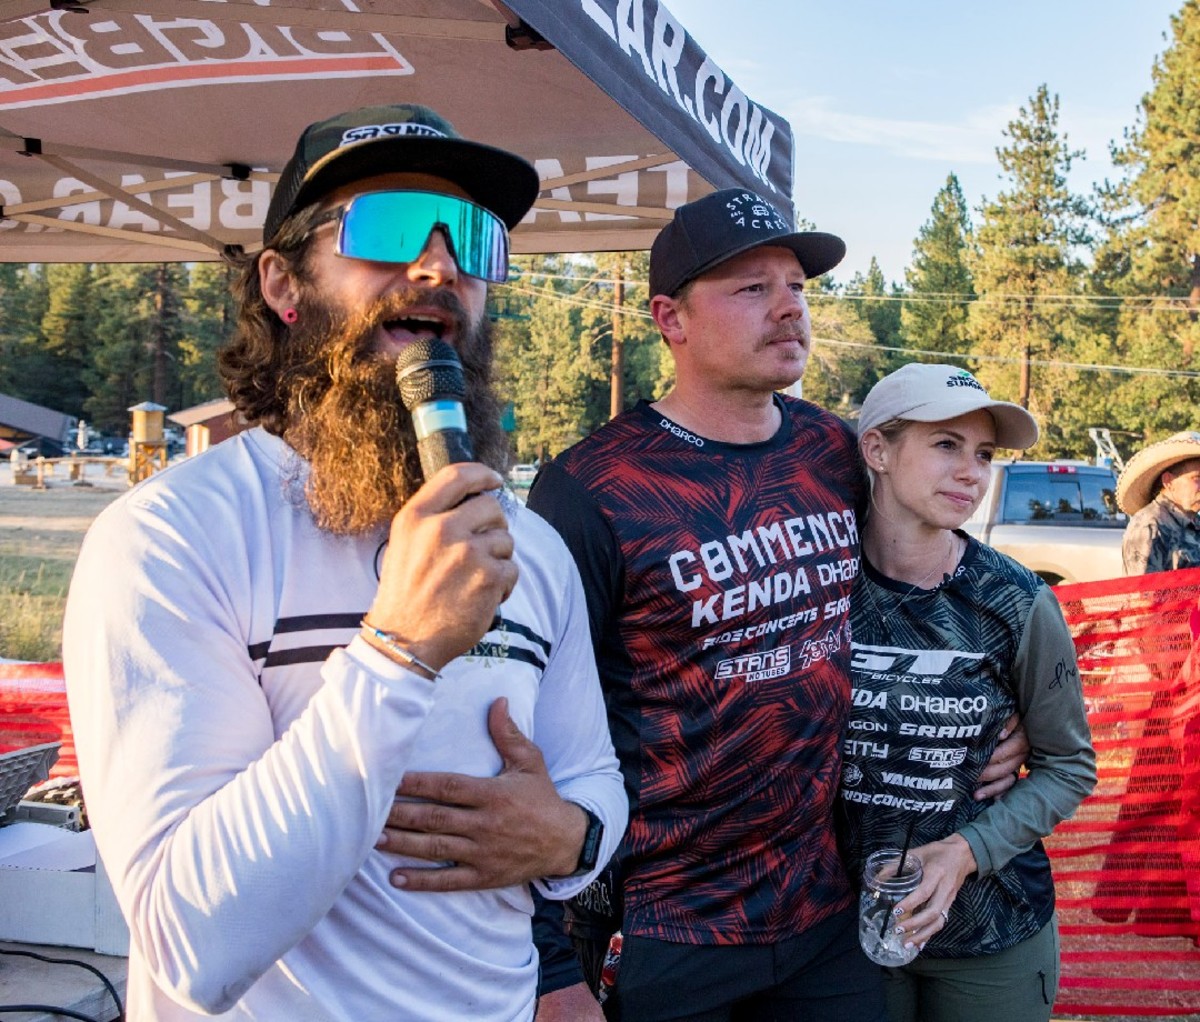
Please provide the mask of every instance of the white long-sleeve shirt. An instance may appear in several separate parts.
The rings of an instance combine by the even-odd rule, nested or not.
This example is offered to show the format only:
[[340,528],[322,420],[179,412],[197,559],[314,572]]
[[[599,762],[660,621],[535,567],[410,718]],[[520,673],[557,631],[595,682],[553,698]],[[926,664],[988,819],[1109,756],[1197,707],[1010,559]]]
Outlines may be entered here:
[[[516,724],[540,746],[559,794],[592,810],[606,823],[600,861],[606,861],[624,831],[627,807],[598,686],[580,584],[571,559],[553,529],[514,502],[509,515],[521,580],[480,646],[446,666],[436,684],[400,667],[355,635],[377,587],[386,533],[347,538],[318,531],[299,493],[304,466],[282,441],[256,428],[155,476],[106,509],[86,537],[70,590],[64,634],[65,674],[86,802],[99,850],[131,929],[129,1018],[173,1021],[224,1012],[221,1018],[514,1020],[532,1018],[538,961],[530,939],[530,896],[527,887],[460,893],[412,893],[392,887],[387,876],[401,861],[375,849],[400,779],[408,770],[447,770],[492,777],[502,765],[486,730],[486,708],[502,695]],[[591,881],[586,876],[538,884],[551,898],[569,897]]]

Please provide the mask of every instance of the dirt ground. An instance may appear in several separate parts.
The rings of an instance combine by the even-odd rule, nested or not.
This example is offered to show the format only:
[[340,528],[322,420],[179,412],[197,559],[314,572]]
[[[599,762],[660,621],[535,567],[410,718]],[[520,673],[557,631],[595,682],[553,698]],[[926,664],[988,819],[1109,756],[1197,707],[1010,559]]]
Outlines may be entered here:
[[[84,535],[94,518],[113,500],[128,488],[123,485],[78,486],[65,482],[55,482],[40,490],[27,486],[12,485],[6,477],[6,468],[0,465],[0,561],[32,568],[42,564],[55,575],[68,579]],[[6,575],[0,570],[0,585]]]
[[126,487],[102,486],[81,487],[66,483],[51,484],[45,490],[36,490],[28,486],[18,486],[0,481],[0,530],[6,533],[17,530],[53,534],[75,534],[81,537],[96,515],[109,503],[124,491]]
[[61,622],[69,583],[84,534],[98,512],[127,489],[122,478],[103,477],[93,486],[77,486],[66,480],[51,479],[44,490],[12,484],[8,466],[0,463],[0,657],[21,660],[56,660],[60,658]]

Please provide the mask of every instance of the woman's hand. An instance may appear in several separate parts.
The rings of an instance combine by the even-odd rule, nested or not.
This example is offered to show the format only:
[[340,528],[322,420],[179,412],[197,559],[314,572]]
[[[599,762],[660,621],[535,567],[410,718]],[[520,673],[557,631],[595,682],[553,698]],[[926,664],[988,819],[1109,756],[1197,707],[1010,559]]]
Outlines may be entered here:
[[966,878],[978,868],[967,841],[956,833],[946,838],[919,847],[912,851],[922,862],[923,876],[921,884],[898,904],[896,925],[906,938],[905,946],[922,945],[945,926],[951,906]]

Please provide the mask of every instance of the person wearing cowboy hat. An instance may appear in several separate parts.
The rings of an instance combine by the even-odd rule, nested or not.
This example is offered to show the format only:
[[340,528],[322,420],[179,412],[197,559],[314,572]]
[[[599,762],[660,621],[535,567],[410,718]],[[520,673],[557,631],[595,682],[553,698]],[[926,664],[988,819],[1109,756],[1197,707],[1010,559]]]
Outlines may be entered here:
[[[1198,754],[1193,719],[1185,708],[1191,671],[1187,663],[1178,674],[1149,648],[1138,667],[1145,671],[1154,690],[1142,734],[1158,736],[1136,749],[1117,823],[1130,847],[1156,847],[1166,851],[1149,855],[1115,849],[1105,858],[1092,912],[1107,923],[1125,923],[1132,914],[1134,932],[1174,932],[1187,935],[1200,947],[1200,933],[1186,904],[1200,902],[1194,868],[1175,853],[1186,844],[1187,827],[1195,825],[1195,790],[1191,783]],[[1125,574],[1136,575],[1200,566],[1200,431],[1181,431],[1134,454],[1118,478],[1116,496],[1120,508],[1130,515],[1121,547]],[[1180,831],[1161,822],[1167,815],[1181,820]],[[1182,872],[1183,881],[1163,879],[1174,870]],[[1192,610],[1192,637],[1196,637],[1196,610]]]
[[1200,565],[1200,431],[1182,431],[1142,449],[1128,463],[1118,479],[1116,495],[1120,508],[1131,516],[1124,535],[1122,550],[1124,570],[1127,575],[1143,574]]

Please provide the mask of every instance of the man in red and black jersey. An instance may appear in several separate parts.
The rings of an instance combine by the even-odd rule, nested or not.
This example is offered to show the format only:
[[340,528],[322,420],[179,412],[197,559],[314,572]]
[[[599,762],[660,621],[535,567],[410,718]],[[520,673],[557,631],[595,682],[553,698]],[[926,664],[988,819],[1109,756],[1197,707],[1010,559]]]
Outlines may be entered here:
[[[624,931],[620,969],[605,1013],[624,1020],[836,1018],[844,1022],[878,1022],[885,1017],[877,973],[859,949],[849,880],[838,856],[832,818],[841,762],[839,743],[850,705],[848,597],[859,566],[858,508],[865,496],[852,433],[840,419],[809,403],[779,394],[800,379],[812,345],[805,282],[837,265],[846,250],[839,237],[795,230],[764,198],[733,188],[681,207],[653,245],[650,272],[651,312],[675,360],[676,384],[660,401],[638,404],[545,466],[531,490],[528,504],[561,532],[581,569],[612,732],[631,802],[630,827],[618,853],[620,878],[606,890],[624,903],[608,927]],[[575,938],[599,939],[594,964],[608,939],[593,904],[578,906],[570,925]],[[558,1001],[583,988],[545,995],[543,1017],[587,1017]]]

